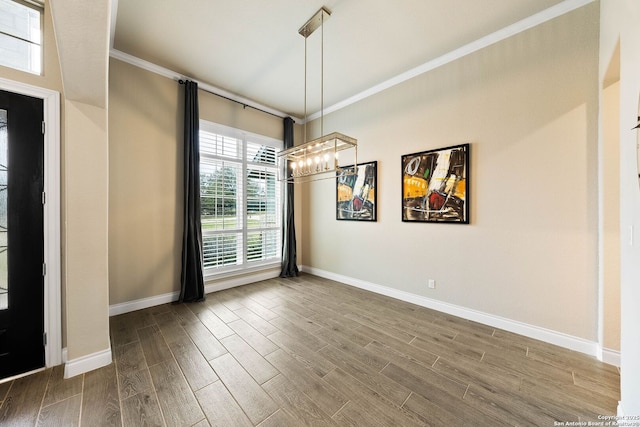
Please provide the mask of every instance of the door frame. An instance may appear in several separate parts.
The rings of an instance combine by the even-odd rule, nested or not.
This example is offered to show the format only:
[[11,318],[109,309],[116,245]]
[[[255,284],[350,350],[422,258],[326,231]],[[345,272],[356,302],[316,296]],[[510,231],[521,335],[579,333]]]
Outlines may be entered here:
[[45,346],[45,366],[50,367],[62,364],[62,336],[61,295],[61,224],[60,201],[61,197],[60,142],[60,92],[6,79],[0,77],[0,89],[6,91],[42,99],[43,103],[45,127],[44,142],[44,190],[46,197],[43,214],[44,222],[44,261],[46,265],[46,273],[44,277],[44,331],[47,338]]

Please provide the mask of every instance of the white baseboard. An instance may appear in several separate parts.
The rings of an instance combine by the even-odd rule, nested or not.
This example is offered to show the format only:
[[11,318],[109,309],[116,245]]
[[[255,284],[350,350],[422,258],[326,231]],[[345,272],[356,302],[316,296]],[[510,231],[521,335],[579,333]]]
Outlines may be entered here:
[[597,357],[599,352],[599,343],[555,331],[471,309],[440,301],[403,291],[376,284],[311,267],[303,266],[302,271],[390,297],[480,323],[549,343]]
[[[601,357],[602,361],[620,367],[620,353],[614,350],[606,349],[601,349],[598,343],[559,332],[467,308],[384,286],[319,269],[301,265],[298,270],[404,301],[491,326],[597,357]],[[205,292],[209,293],[273,278],[278,277],[279,271],[272,269],[239,276],[234,276],[220,279],[205,286]],[[113,316],[176,301],[179,296],[178,291],[109,306],[109,315]],[[66,360],[65,352],[62,360]]]
[[602,351],[602,356],[601,360],[605,363],[613,365],[619,367],[621,366],[621,356],[620,352],[621,351],[604,348]]
[[109,316],[113,316],[143,309],[172,302],[177,300],[179,296],[179,292],[172,292],[159,295],[121,303],[112,305],[109,306]]
[[65,363],[64,378],[66,379],[109,365],[112,361],[112,355],[111,348],[109,348],[104,350],[68,361]]
[[[231,276],[218,279],[214,281],[208,281],[209,284],[205,284],[205,293],[210,293],[252,283],[277,277],[279,276],[280,270],[278,266],[278,269],[272,269],[255,272],[238,276]],[[113,316],[139,310],[173,302],[178,300],[179,296],[179,291],[159,295],[121,303],[109,306],[109,316]]]

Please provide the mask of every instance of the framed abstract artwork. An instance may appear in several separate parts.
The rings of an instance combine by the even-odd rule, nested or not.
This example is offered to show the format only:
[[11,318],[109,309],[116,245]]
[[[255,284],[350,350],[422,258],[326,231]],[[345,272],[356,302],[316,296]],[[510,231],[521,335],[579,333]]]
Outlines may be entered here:
[[336,220],[343,220],[372,221],[377,221],[377,210],[376,206],[377,192],[377,161],[372,162],[357,164],[357,170],[355,174],[350,173],[354,167],[344,167],[341,171],[337,172],[336,179]]
[[425,222],[469,224],[469,176],[470,144],[460,145],[403,155],[401,159],[402,175],[402,222]]

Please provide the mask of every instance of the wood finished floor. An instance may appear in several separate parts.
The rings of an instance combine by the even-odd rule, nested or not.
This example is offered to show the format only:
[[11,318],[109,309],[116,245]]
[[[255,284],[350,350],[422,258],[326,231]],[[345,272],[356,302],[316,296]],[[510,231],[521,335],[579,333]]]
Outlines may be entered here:
[[110,318],[114,364],[64,381],[61,366],[0,385],[0,425],[5,426],[235,426],[487,426],[553,426],[555,421],[597,421],[599,415],[615,415],[619,394],[619,370],[587,356],[510,333],[309,275],[293,279],[273,279],[208,295],[206,302],[191,304],[168,304]]

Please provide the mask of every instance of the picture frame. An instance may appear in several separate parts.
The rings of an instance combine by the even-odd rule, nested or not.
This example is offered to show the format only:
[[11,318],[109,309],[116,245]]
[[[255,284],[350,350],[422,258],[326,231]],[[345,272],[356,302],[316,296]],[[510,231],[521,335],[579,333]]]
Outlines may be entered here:
[[470,182],[470,144],[457,145],[414,153],[401,156],[402,186],[402,222],[420,222],[468,224],[470,212],[469,206],[470,196],[469,188]]
[[345,167],[336,173],[336,220],[365,221],[377,221],[377,161],[371,161],[373,162],[357,163],[357,172],[353,174],[353,165]]

